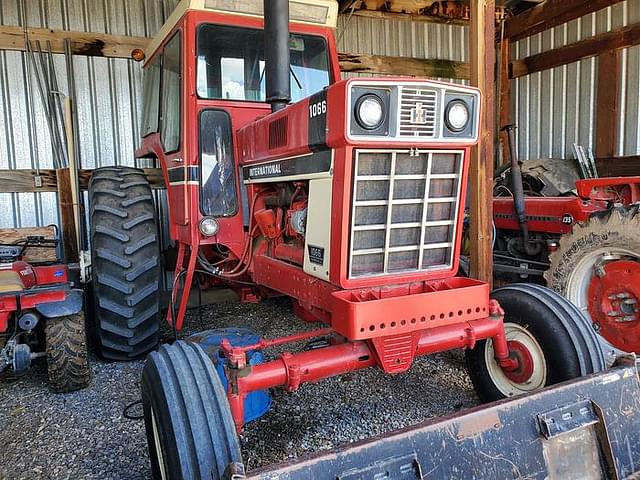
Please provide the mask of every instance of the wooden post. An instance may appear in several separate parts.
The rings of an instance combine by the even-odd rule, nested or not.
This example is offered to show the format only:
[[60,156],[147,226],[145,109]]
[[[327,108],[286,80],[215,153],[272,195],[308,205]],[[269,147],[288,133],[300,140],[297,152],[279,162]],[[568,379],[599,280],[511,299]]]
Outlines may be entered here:
[[492,187],[494,156],[495,118],[495,47],[495,0],[470,0],[470,47],[471,83],[482,91],[482,102],[479,143],[472,151],[470,170],[471,222],[471,276],[488,283],[492,282]]
[[509,72],[510,58],[510,42],[508,38],[503,38],[500,43],[500,63],[499,67],[500,77],[500,103],[498,123],[498,127],[500,131],[500,142],[502,150],[501,164],[508,163],[510,151],[509,148],[508,134],[501,131],[504,127],[512,123],[511,116],[511,96]]
[[619,50],[613,50],[602,54],[598,58],[597,88],[596,93],[596,124],[595,155],[599,157],[614,157],[616,153],[616,147],[618,124],[619,99],[621,82],[621,62]]
[[79,256],[78,250],[76,226],[74,212],[74,207],[70,174],[68,169],[56,169],[57,185],[57,195],[60,214],[60,229],[64,253],[64,258],[66,263],[71,263],[78,262]]

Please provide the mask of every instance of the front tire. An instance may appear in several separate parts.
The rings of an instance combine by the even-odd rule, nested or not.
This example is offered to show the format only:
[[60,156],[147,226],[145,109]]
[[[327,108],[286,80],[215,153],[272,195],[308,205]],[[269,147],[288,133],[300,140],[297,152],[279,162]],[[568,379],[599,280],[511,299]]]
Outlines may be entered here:
[[99,354],[104,358],[112,360],[131,360],[143,356],[157,346],[159,339],[159,280],[161,276],[156,215],[150,185],[143,171],[130,167],[119,166],[94,169],[89,187],[91,210],[91,230],[92,284],[94,311],[92,334]]
[[235,466],[242,464],[240,448],[226,394],[211,360],[199,345],[178,340],[174,345],[164,345],[149,355],[142,374],[142,398],[147,440],[154,479],[194,479],[219,480]]
[[89,385],[91,378],[91,372],[88,364],[86,342],[84,315],[81,313],[57,318],[51,318],[46,320],[45,334],[49,387],[53,393],[66,393],[82,389]]
[[533,284],[513,284],[493,291],[492,297],[498,301],[505,312],[505,332],[511,355],[518,360],[518,369],[509,373],[501,369],[494,358],[492,340],[479,341],[475,348],[466,351],[466,364],[475,389],[482,402],[488,402],[534,391],[547,386],[600,371],[605,368],[605,360],[596,335],[588,319],[567,300],[552,290]]

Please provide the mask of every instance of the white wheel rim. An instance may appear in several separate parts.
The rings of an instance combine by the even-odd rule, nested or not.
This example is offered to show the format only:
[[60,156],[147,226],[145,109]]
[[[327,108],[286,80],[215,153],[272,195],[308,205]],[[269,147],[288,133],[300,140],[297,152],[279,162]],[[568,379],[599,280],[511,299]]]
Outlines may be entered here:
[[[595,250],[584,255],[577,263],[571,272],[567,281],[566,288],[565,297],[579,309],[588,319],[592,320],[588,307],[589,303],[588,298],[588,290],[594,274],[594,266],[603,256],[618,257],[628,257],[640,262],[640,255],[632,250],[616,247],[604,247]],[[625,353],[615,347],[599,334],[598,336],[601,346],[605,354],[607,365],[610,366],[618,355]]]
[[527,348],[533,363],[533,371],[530,378],[523,383],[516,383],[507,377],[502,369],[498,364],[496,360],[492,340],[488,340],[485,345],[485,360],[490,378],[497,389],[506,397],[510,397],[516,395],[533,391],[541,388],[545,386],[547,379],[547,365],[545,359],[544,353],[538,342],[530,332],[518,324],[510,323],[504,323],[505,333],[507,341],[517,341]]
[[591,318],[588,308],[588,289],[594,274],[594,266],[603,256],[622,257],[630,257],[636,261],[640,261],[640,255],[632,250],[616,247],[602,247],[586,254],[579,260],[570,274],[566,286],[566,298],[579,308],[589,318]]
[[159,436],[159,431],[155,414],[153,408],[151,408],[151,415],[153,435],[154,443],[155,447],[156,459],[159,465],[160,475],[163,480],[166,480],[168,477],[166,473],[161,444]]

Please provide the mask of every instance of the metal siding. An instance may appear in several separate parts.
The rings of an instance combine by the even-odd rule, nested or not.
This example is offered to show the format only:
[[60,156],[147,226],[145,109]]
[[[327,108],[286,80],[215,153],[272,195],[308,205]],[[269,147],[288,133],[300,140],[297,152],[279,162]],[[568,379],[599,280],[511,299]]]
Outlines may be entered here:
[[[597,58],[589,58],[577,62],[512,80],[512,115],[518,126],[518,152],[522,159],[537,158],[573,158],[572,145],[578,143],[588,147],[594,147],[596,116]],[[628,0],[521,40],[512,45],[512,58],[520,59],[566,45],[595,35],[640,22],[640,0]],[[640,153],[640,127],[638,122],[640,90],[640,46],[623,50],[619,122],[620,126],[617,155],[634,155]]]
[[[129,60],[76,56],[74,58],[82,167],[89,168],[120,163],[133,165],[133,153],[138,137],[138,113],[140,109],[141,67]],[[53,158],[49,135],[33,73],[26,55],[20,52],[0,51],[0,168],[53,168]],[[161,26],[167,8],[172,9],[176,2],[164,2],[162,8],[157,8],[157,2],[149,0],[25,0],[27,26],[34,27],[99,32],[126,35],[149,35]],[[0,217],[0,227],[43,225],[59,222],[54,193],[21,193],[17,194],[0,194],[0,207],[6,213]],[[3,0],[0,4],[0,25],[25,26],[20,0]],[[60,89],[65,95],[68,91],[64,55],[53,55]]]
[[[447,60],[464,61],[468,59],[468,27],[464,26],[422,22],[412,22],[395,19],[374,18],[347,14],[339,16],[337,32],[338,46],[338,51],[366,54],[420,58],[431,58]],[[359,77],[372,77],[372,74],[352,73],[345,73],[342,78]],[[466,84],[466,81],[439,78],[438,80],[449,81]]]

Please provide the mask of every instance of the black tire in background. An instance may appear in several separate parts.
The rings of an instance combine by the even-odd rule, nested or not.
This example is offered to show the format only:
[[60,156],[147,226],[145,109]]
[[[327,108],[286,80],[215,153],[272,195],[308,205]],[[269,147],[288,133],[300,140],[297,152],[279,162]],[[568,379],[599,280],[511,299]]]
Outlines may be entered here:
[[132,167],[117,166],[94,169],[89,186],[91,255],[92,267],[93,318],[90,324],[97,353],[103,358],[113,360],[129,360],[139,358],[155,348],[159,340],[159,292],[161,271],[160,267],[156,213],[151,188],[143,171]]
[[153,475],[155,479],[169,478],[175,480],[220,480],[235,464],[241,468],[242,460],[239,443],[226,394],[211,360],[198,344],[179,341],[172,345],[164,345],[148,356],[142,375],[142,399],[146,433]]
[[[545,374],[540,385],[535,385],[536,389],[600,371],[605,369],[605,359],[596,334],[589,320],[570,302],[553,290],[534,284],[512,284],[493,291],[491,296],[498,301],[505,312],[504,322],[507,333],[507,340],[511,340],[509,331],[529,337],[539,349],[541,363],[537,366],[544,369]],[[467,368],[476,392],[484,403],[504,398],[513,394],[528,393],[530,386],[513,384],[511,394],[505,394],[505,380],[497,371],[497,363],[490,353],[493,349],[490,339],[478,342],[475,348],[466,351]]]
[[91,372],[88,364],[86,342],[84,315],[81,311],[77,314],[56,318],[46,319],[45,336],[49,385],[50,390],[55,393],[66,393],[82,389],[89,385],[91,378]]

